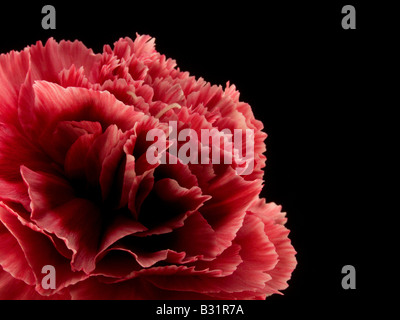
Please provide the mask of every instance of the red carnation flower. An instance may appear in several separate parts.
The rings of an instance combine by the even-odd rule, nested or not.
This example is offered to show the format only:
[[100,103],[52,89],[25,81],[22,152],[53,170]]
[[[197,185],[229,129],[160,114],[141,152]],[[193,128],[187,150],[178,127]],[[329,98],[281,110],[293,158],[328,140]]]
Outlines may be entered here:
[[[45,46],[40,42],[21,51],[0,55],[0,299],[260,299],[284,289],[296,265],[295,254],[284,225],[286,219],[279,206],[259,198],[265,162],[265,135],[261,121],[256,120],[249,105],[239,101],[239,93],[233,85],[224,89],[180,71],[174,61],[155,51],[154,40],[148,36],[138,36],[134,41],[128,38],[118,40],[112,48],[106,45],[102,54],[95,54],[78,41],[73,42],[48,40]],[[202,130],[206,129],[226,137],[225,131],[243,130],[243,145],[226,150],[227,140],[217,149],[216,162],[182,161],[175,152],[185,147],[186,141],[172,137],[169,125],[173,120],[179,133],[188,128],[194,137],[191,143],[200,150],[211,150],[213,145],[200,139]],[[168,161],[148,162],[148,152],[155,141],[149,140],[149,133],[156,129],[165,133],[165,149],[156,151],[155,156],[164,156]],[[237,174],[243,164],[237,154],[246,154],[246,130],[252,130],[253,149],[251,164],[245,162],[246,174]],[[43,286],[43,266],[54,266],[56,278],[54,286]],[[223,161],[228,153],[232,162]],[[191,159],[198,159],[199,154],[191,155]]]

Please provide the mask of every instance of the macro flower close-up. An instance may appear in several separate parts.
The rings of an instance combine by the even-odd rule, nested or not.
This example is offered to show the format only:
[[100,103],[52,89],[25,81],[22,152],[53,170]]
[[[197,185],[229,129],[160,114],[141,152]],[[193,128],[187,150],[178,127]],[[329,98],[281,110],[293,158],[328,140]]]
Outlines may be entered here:
[[[137,35],[135,39],[121,38],[112,46],[104,45],[102,53],[95,53],[79,41],[57,41],[51,38],[44,44],[40,41],[19,52],[13,51],[0,55],[0,299],[120,300],[189,299],[218,299],[237,300],[262,299],[285,290],[296,264],[295,251],[288,236],[285,213],[280,206],[261,197],[266,159],[265,133],[262,122],[256,119],[249,104],[241,101],[235,85],[218,86],[180,70],[175,61],[156,51],[154,37]],[[54,266],[55,280],[52,286],[43,286],[44,266]]]

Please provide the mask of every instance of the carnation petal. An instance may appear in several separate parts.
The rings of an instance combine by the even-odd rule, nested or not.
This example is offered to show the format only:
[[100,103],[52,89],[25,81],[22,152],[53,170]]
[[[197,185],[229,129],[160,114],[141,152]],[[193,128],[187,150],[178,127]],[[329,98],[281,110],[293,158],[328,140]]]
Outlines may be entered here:
[[129,217],[126,217],[122,215],[117,215],[113,220],[106,228],[102,237],[102,241],[100,246],[98,255],[102,253],[103,251],[114,243],[126,236],[134,234],[138,232],[142,232],[148,230],[142,224],[136,221]]
[[105,132],[97,137],[93,142],[88,151],[85,158],[87,181],[93,185],[99,184],[100,186],[103,199],[106,199],[112,186],[113,180],[123,153],[123,146],[127,138],[131,133],[129,130],[125,133],[118,129],[116,125],[112,125],[107,128]]
[[0,200],[8,200],[20,203],[27,209],[29,209],[29,198],[27,195],[27,190],[20,174],[20,166],[25,165],[40,170],[51,171],[52,169],[48,164],[49,159],[44,153],[21,134],[16,128],[11,125],[7,125],[0,123]]
[[209,296],[202,295],[197,293],[172,291],[168,290],[163,290],[155,286],[150,282],[142,278],[135,278],[122,282],[111,284],[102,282],[100,277],[92,277],[77,284],[70,289],[72,299],[75,300],[178,300],[194,300],[192,299],[202,300],[209,299]]
[[52,134],[56,125],[60,122],[69,120],[98,122],[105,128],[115,124],[120,130],[125,131],[133,128],[135,123],[142,120],[145,116],[140,112],[135,111],[133,106],[126,106],[109,93],[90,90],[83,88],[72,87],[64,88],[54,83],[43,81],[36,81],[33,85],[26,83],[22,86],[21,91],[22,96],[19,102],[19,119],[26,133],[39,143],[39,137],[43,138]]
[[72,64],[70,68],[61,70],[58,75],[58,83],[65,88],[70,87],[79,87],[90,88],[93,86],[89,82],[84,73],[85,71],[83,67],[81,66],[80,68],[76,68],[74,64]]
[[217,244],[217,238],[216,234],[207,221],[199,212],[195,212],[186,219],[183,227],[175,229],[172,235],[175,239],[171,248],[177,251],[182,251],[191,256],[201,255],[205,260],[215,256],[218,249]]
[[157,168],[154,173],[155,177],[159,180],[163,178],[169,178],[177,181],[179,185],[185,188],[189,189],[194,186],[199,186],[199,184],[196,175],[192,173],[188,165],[184,164],[175,157],[167,152],[167,156],[170,160],[173,159],[177,164],[171,164],[167,162],[166,164],[160,164]]
[[[59,72],[65,69],[69,69],[73,65],[77,68],[83,68],[85,77],[87,77],[89,81],[93,82],[97,79],[98,71],[96,67],[100,64],[101,54],[94,54],[92,50],[87,48],[81,41],[62,41],[58,44],[53,38],[49,38],[45,45],[43,46],[42,42],[39,41],[34,45],[29,48],[30,57],[33,79],[37,79],[49,81],[57,83]],[[42,67],[46,65],[46,69]]]
[[51,140],[48,141],[45,149],[47,154],[51,156],[51,158],[62,165],[64,165],[65,158],[67,153],[76,140],[83,135],[88,134],[92,134],[96,136],[100,134],[103,131],[99,122],[83,121],[63,121],[58,123],[56,127],[51,136]]
[[[35,278],[31,268],[25,258],[24,253],[21,248],[17,240],[12,233],[8,230],[4,224],[0,222],[0,265],[5,271],[9,272],[11,276],[15,278],[23,281],[29,285],[35,285]],[[4,208],[0,207],[0,210],[5,210]]]
[[[202,189],[204,193],[210,195],[211,199],[207,201],[200,211],[215,231],[217,235],[217,239],[219,246],[219,253],[229,247],[237,232],[242,225],[247,209],[258,195],[261,189],[262,180],[246,181],[240,176],[229,166],[225,171],[214,178]],[[229,197],[225,196],[229,193]]]
[[[18,219],[18,214],[3,204],[0,207],[0,219],[4,225],[14,236],[17,240],[25,256],[26,260],[34,274],[36,282],[35,290],[41,294],[47,296],[59,292],[64,288],[81,280],[86,277],[84,273],[71,271],[70,261],[58,253],[53,244],[48,237],[28,223],[23,223]],[[40,283],[43,277],[42,268],[46,265],[51,265],[55,267],[57,276],[56,289],[44,289]]]
[[195,258],[186,258],[186,254],[183,252],[178,252],[169,249],[152,252],[147,252],[138,248],[134,250],[121,243],[112,246],[104,252],[105,256],[97,263],[97,266],[92,275],[99,275],[114,279],[107,280],[108,283],[119,282],[125,279],[130,279],[136,273],[145,268],[150,268],[159,262],[171,264],[179,264],[192,262],[196,260]]
[[24,51],[18,52],[13,51],[7,54],[0,54],[0,102],[1,100],[0,109],[0,122],[16,126],[18,123],[18,108],[17,110],[18,103],[19,87],[24,83],[29,67],[29,53],[26,48]]
[[231,275],[243,261],[239,254],[241,247],[237,244],[233,244],[224,251],[216,258],[210,261],[206,261],[200,258],[195,264],[197,270],[205,269],[207,268],[211,270],[220,270],[223,277]]
[[[142,206],[141,214],[139,214],[139,221],[140,221],[151,229],[149,232],[145,232],[146,236],[150,231],[154,234],[169,232],[183,225],[185,220],[189,214],[191,214],[198,210],[210,197],[206,195],[203,195],[201,189],[197,186],[187,189],[180,186],[177,181],[169,178],[164,178],[156,182],[150,195],[147,197]],[[168,193],[164,192],[169,189]]]
[[86,134],[79,137],[73,144],[68,151],[65,158],[64,165],[64,170],[67,177],[72,180],[77,179],[77,180],[82,179],[86,176],[86,163],[81,159],[85,159],[88,152],[96,137],[96,134]]
[[53,294],[49,296],[44,296],[40,294],[36,291],[34,286],[28,285],[24,282],[18,279],[13,277],[12,275],[5,271],[0,267],[0,300],[70,300],[70,295],[68,291],[64,290],[59,293]]
[[150,277],[149,280],[154,284],[162,289],[184,291],[191,291],[206,294],[211,293],[217,297],[220,291],[224,294],[245,291],[256,291],[264,288],[265,283],[272,278],[266,272],[277,264],[277,255],[274,249],[274,245],[269,241],[264,232],[264,226],[260,219],[253,216],[246,216],[243,226],[238,233],[238,237],[234,240],[241,248],[240,255],[243,262],[239,264],[234,272],[230,275],[224,277],[218,276],[212,276],[208,273],[194,277],[188,277],[188,272],[177,272],[174,277],[174,282],[172,283],[164,276]]
[[128,202],[128,207],[130,211],[136,220],[138,220],[141,207],[143,203],[146,198],[150,193],[154,185],[154,181],[153,170],[150,170],[138,176],[134,176],[130,188]]
[[136,111],[140,111],[146,114],[150,113],[149,112],[149,108],[148,101],[150,103],[153,92],[150,86],[141,86],[136,89],[134,84],[128,84],[125,79],[119,78],[115,80],[108,80],[104,82],[101,87],[102,91],[106,90],[113,94],[116,98],[122,102],[127,105],[133,105]]
[[[48,232],[53,233],[59,238],[64,240],[68,248],[73,251],[73,257],[71,263],[73,269],[78,271],[83,270],[88,273],[95,268],[95,257],[97,252],[100,239],[101,221],[100,210],[92,203],[85,199],[75,197],[73,189],[61,178],[32,171],[24,166],[21,170],[24,179],[28,185],[31,202],[32,211],[31,218],[41,228]],[[92,230],[89,234],[85,231]],[[76,214],[81,212],[85,214]]]
[[264,198],[255,201],[249,209],[249,214],[259,217],[265,225],[264,230],[266,234],[275,247],[275,249],[279,257],[279,260],[275,268],[268,273],[271,275],[272,279],[266,283],[266,288],[262,291],[266,294],[276,293],[279,290],[287,289],[287,282],[291,277],[291,275],[297,264],[295,256],[296,252],[293,247],[289,238],[288,239],[289,231],[284,225],[286,221],[285,214],[281,210],[281,206],[279,206],[274,203],[266,203]]

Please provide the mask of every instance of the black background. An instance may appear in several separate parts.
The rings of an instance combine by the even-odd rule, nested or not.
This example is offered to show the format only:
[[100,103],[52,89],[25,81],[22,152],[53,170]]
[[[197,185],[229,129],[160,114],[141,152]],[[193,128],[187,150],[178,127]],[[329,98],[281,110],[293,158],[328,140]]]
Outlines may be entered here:
[[[21,48],[47,38],[79,40],[96,52],[101,52],[103,44],[111,44],[121,37],[148,34],[156,38],[156,47],[158,51],[176,60],[181,69],[215,84],[225,85],[228,80],[237,86],[242,100],[250,103],[257,118],[263,121],[267,134],[267,164],[263,194],[268,200],[281,204],[287,213],[291,240],[297,252],[298,265],[283,296],[274,295],[263,302],[247,304],[246,312],[265,318],[272,315],[353,314],[366,307],[366,300],[373,292],[372,288],[379,280],[376,273],[381,267],[376,256],[381,244],[375,237],[379,224],[376,217],[384,210],[379,192],[379,179],[383,168],[377,164],[384,147],[381,136],[385,121],[385,108],[377,91],[378,85],[384,79],[383,72],[388,69],[386,45],[395,40],[388,35],[394,22],[375,5],[357,1],[322,3],[314,2],[282,2],[252,1],[238,2],[226,1],[200,2],[110,1],[53,3],[56,9],[56,30],[41,29],[41,7],[48,3],[39,1],[31,4],[12,4],[2,8],[0,23],[0,48],[3,53]],[[357,30],[343,30],[341,26],[341,8],[346,4],[353,4],[357,11]],[[344,290],[341,286],[341,268],[349,263],[357,269],[356,290]],[[158,303],[146,305],[131,302],[117,305],[122,308],[142,308],[145,316],[151,317]],[[116,306],[110,303],[110,310]]]

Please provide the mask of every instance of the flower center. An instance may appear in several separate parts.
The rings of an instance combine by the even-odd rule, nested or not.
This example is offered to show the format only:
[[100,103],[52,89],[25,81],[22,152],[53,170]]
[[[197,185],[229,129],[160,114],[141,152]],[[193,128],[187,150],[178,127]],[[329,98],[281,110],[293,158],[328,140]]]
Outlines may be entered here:
[[158,119],[168,111],[174,108],[182,109],[181,108],[181,106],[177,103],[173,103],[169,105],[160,111],[159,110],[158,114],[154,117]]

